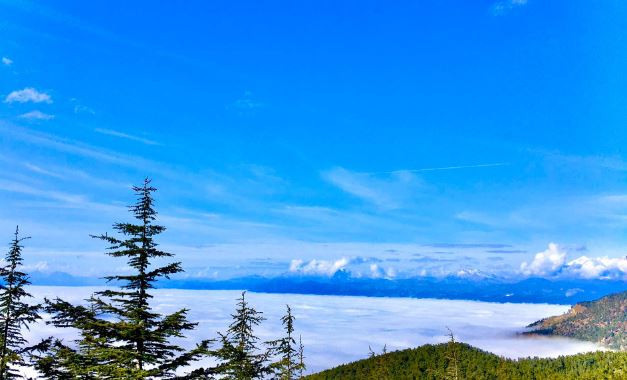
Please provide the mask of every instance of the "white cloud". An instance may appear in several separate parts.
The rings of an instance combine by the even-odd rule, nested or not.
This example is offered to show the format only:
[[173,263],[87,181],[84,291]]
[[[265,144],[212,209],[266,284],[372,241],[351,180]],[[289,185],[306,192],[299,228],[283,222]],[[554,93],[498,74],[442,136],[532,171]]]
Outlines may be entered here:
[[523,6],[527,4],[528,0],[501,0],[493,4],[492,9],[492,13],[495,15],[502,15],[510,11],[515,8]]
[[370,277],[375,278],[379,278],[392,279],[396,277],[396,271],[393,267],[389,267],[385,269],[377,264],[372,264],[369,266],[370,272]]
[[2,57],[1,61],[3,62],[1,63],[7,66],[10,66],[13,62],[14,61],[7,57]]
[[34,110],[23,114],[19,116],[20,118],[32,120],[50,120],[54,118],[55,116],[53,115],[44,113],[38,110]]
[[39,103],[52,103],[52,99],[48,94],[38,91],[32,87],[28,87],[21,90],[17,90],[10,93],[5,99],[4,103],[11,103],[15,102],[22,103],[30,102]]
[[334,261],[312,259],[310,262],[304,262],[303,260],[297,259],[292,260],[289,268],[290,272],[311,275],[333,276],[337,272],[346,268],[350,261],[350,260],[344,257]]
[[568,273],[580,278],[591,279],[595,278],[606,279],[627,279],[627,258],[594,257],[582,256],[567,263],[565,269]]
[[370,267],[371,277],[376,278],[384,277],[383,276],[383,272],[381,268],[376,264],[371,264]]
[[573,260],[567,261],[567,252],[561,247],[554,243],[550,243],[548,249],[542,252],[537,253],[531,263],[523,262],[520,267],[521,273],[528,276],[534,276],[549,277],[556,276],[571,277],[587,279],[623,279],[627,280],[627,257],[615,258],[605,257],[595,257],[581,256]]
[[537,253],[531,263],[523,262],[520,267],[521,272],[525,275],[532,276],[547,276],[556,274],[564,265],[566,258],[566,252],[561,249],[556,243],[550,243],[547,250]]

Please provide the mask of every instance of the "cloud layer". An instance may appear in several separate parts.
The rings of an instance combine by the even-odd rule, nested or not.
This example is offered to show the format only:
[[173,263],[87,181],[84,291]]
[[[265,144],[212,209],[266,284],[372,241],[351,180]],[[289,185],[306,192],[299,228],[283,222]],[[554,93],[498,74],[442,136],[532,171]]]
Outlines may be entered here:
[[[561,305],[533,304],[505,304],[465,301],[416,299],[320,296],[310,295],[248,293],[248,298],[252,306],[263,312],[267,319],[257,332],[262,340],[274,339],[281,332],[280,319],[286,303],[290,305],[296,318],[296,334],[302,335],[309,373],[367,357],[369,345],[379,352],[385,344],[391,351],[430,343],[446,342],[446,326],[450,327],[457,339],[494,353],[513,358],[530,356],[551,357],[599,349],[595,344],[559,338],[523,338],[516,335],[526,325],[541,318],[565,312],[569,307]],[[215,338],[217,331],[224,331],[230,321],[228,319],[233,310],[239,291],[211,291],[159,289],[155,291],[155,309],[166,314],[183,307],[191,308],[190,319],[200,323],[192,338],[180,341],[185,346],[191,347],[198,339]],[[78,303],[87,298],[96,289],[88,287],[73,288],[45,287],[32,287],[32,293],[39,299],[63,294],[66,300]],[[28,332],[28,337],[33,341],[53,333],[53,328],[41,324]],[[71,331],[63,331],[65,338],[71,338]]]

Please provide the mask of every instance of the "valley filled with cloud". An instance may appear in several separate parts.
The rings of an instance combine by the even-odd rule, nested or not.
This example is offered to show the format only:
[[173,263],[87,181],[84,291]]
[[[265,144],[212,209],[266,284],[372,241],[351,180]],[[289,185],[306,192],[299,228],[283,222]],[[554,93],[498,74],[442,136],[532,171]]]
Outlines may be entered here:
[[[601,349],[597,344],[564,338],[546,337],[525,337],[516,335],[523,331],[525,326],[539,319],[567,311],[569,307],[564,305],[495,303],[455,300],[306,295],[290,294],[269,294],[248,292],[247,297],[253,307],[262,312],[266,319],[257,332],[262,341],[273,339],[281,330],[280,319],[284,312],[286,303],[290,305],[296,318],[296,334],[302,336],[309,373],[367,357],[370,347],[379,353],[385,345],[388,350],[409,348],[428,343],[438,343],[447,341],[447,326],[455,334],[455,338],[485,350],[510,358],[534,356],[551,357]],[[190,309],[189,318],[200,325],[182,341],[183,346],[192,347],[199,339],[216,338],[218,331],[224,331],[231,321],[230,317],[240,291],[215,291],[160,289],[155,291],[154,308],[157,312],[166,313],[185,307]],[[99,288],[85,287],[35,287],[29,289],[36,299],[60,297],[73,303],[80,303]],[[70,340],[73,336],[71,331],[54,329],[39,323],[26,333],[31,342],[53,334]]]

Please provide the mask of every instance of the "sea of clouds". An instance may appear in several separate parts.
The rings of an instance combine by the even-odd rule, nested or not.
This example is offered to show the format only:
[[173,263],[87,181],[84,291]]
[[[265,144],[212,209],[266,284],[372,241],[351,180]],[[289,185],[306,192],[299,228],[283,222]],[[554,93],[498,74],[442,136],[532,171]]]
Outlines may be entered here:
[[[302,336],[309,373],[367,357],[370,345],[378,353],[386,344],[389,351],[431,343],[447,341],[447,327],[451,329],[457,339],[496,354],[512,358],[533,356],[548,357],[598,350],[599,345],[563,338],[541,337],[525,337],[517,335],[528,324],[544,317],[565,313],[569,306],[542,304],[508,304],[455,300],[307,295],[246,293],[251,305],[263,312],[267,319],[256,332],[262,341],[276,339],[281,333],[280,318],[284,313],[286,304],[290,305],[296,318],[296,332]],[[189,334],[191,338],[180,340],[182,345],[192,347],[199,339],[216,338],[216,331],[226,331],[240,291],[159,289],[155,293],[154,306],[157,312],[166,313],[185,307],[190,309],[189,318],[199,323],[198,329]],[[29,290],[38,299],[59,297],[75,303],[81,302],[99,288],[87,287],[55,287],[33,286]],[[56,332],[53,327],[39,324],[26,333],[31,341],[53,334],[72,340],[75,332],[68,329]]]

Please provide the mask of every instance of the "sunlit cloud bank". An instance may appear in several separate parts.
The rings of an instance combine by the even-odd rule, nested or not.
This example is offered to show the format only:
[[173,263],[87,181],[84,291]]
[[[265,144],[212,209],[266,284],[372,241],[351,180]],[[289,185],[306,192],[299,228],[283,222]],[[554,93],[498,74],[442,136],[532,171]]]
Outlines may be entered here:
[[344,269],[349,262],[348,258],[342,258],[335,261],[318,260],[314,259],[308,262],[298,259],[291,260],[289,271],[295,273],[310,275],[323,275],[332,276],[338,271]]
[[584,255],[572,260],[567,260],[568,252],[563,247],[551,242],[546,250],[538,253],[534,257],[532,261],[522,263],[520,269],[522,274],[529,276],[551,277],[558,276],[571,277],[587,279],[620,279],[627,280],[627,257],[618,258],[602,257],[588,257]]
[[[305,346],[309,373],[367,357],[369,346],[378,351],[385,345],[392,350],[418,346],[427,343],[438,343],[446,340],[447,326],[452,330],[457,339],[491,352],[513,358],[532,356],[547,357],[590,351],[600,349],[597,345],[568,339],[544,337],[540,338],[522,337],[515,335],[528,324],[541,318],[562,313],[568,310],[567,306],[543,304],[505,304],[468,301],[425,299],[382,298],[248,293],[252,305],[263,312],[267,319],[257,332],[262,340],[274,339],[280,332],[280,318],[287,303],[291,306],[297,319],[297,334],[301,334]],[[204,338],[214,338],[217,331],[224,331],[229,323],[229,315],[233,310],[239,291],[160,290],[155,291],[156,311],[166,313],[184,307],[191,308],[190,318],[200,323],[192,339],[183,341],[183,345],[192,346],[194,342]],[[37,298],[61,296],[72,302],[80,302],[91,294],[96,288],[32,287],[31,291]],[[54,333],[49,326],[39,325],[28,333],[29,339],[34,340]],[[71,339],[71,333],[63,330],[64,338]]]

